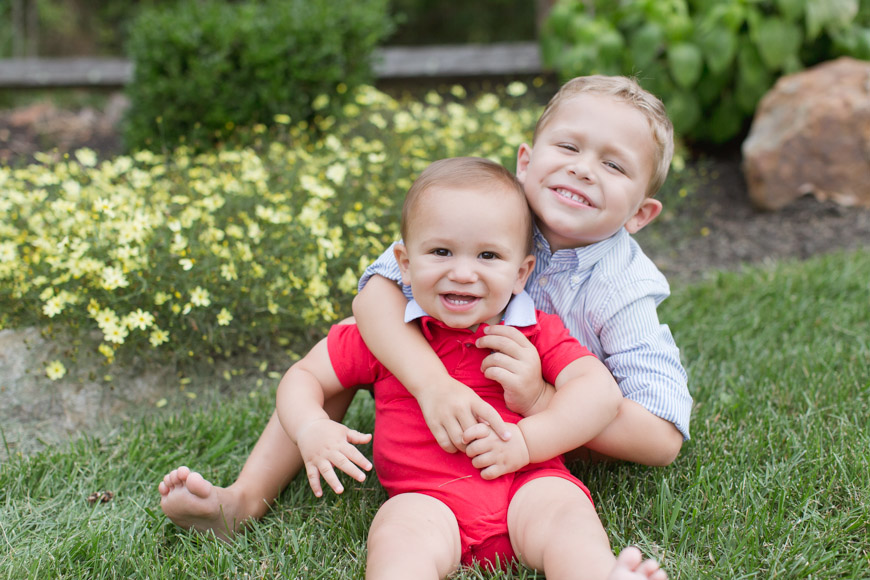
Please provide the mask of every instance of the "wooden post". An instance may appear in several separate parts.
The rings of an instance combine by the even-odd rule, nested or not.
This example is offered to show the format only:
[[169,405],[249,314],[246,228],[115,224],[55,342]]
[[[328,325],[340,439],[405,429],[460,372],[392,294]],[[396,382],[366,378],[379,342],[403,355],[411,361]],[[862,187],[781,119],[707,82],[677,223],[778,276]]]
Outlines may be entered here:
[[536,0],[536,30],[538,37],[540,37],[544,23],[550,11],[555,4],[557,0]]
[[36,57],[39,53],[39,16],[37,0],[25,0],[27,23],[26,33],[27,37],[27,52],[26,56],[31,57]]

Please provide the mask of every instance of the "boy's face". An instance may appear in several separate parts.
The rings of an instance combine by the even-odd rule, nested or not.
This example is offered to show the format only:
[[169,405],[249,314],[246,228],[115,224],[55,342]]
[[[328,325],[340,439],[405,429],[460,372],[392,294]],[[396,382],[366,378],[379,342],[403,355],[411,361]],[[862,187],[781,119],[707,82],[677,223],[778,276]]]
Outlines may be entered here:
[[427,313],[454,328],[475,328],[481,323],[497,324],[512,295],[521,292],[535,260],[526,252],[527,222],[522,219],[523,201],[517,196],[490,191],[484,192],[473,189],[432,189],[418,201],[407,229],[408,235],[404,245],[398,244],[395,251],[404,283],[410,284],[415,299]]
[[661,202],[645,196],[653,171],[655,146],[648,121],[639,111],[626,103],[608,96],[588,93],[573,97],[561,104],[538,135],[533,147],[523,144],[518,151],[517,176],[522,183],[540,229],[553,250],[585,246],[608,238],[624,227],[631,233],[635,233],[657,216],[661,210]]

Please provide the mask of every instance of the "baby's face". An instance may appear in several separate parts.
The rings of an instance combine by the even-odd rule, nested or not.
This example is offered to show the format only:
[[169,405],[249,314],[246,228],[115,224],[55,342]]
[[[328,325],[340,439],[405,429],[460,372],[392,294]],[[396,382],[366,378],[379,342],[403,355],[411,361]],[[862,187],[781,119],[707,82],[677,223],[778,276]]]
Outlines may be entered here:
[[645,196],[653,172],[655,153],[655,144],[649,123],[642,113],[623,101],[603,95],[587,93],[576,96],[561,104],[549,121],[539,132],[533,147],[524,144],[519,150],[517,176],[522,183],[540,229],[553,250],[585,246],[606,239],[623,227],[634,233],[647,222],[637,225],[634,220],[638,213],[649,209],[648,204],[661,206],[658,202]]
[[417,205],[404,246],[397,249],[397,258],[406,284],[410,284],[415,299],[428,314],[455,328],[475,328],[482,322],[497,324],[512,295],[522,291],[534,260],[526,251],[528,221],[523,220],[524,204],[518,195],[501,196],[497,193],[460,189],[444,189],[426,193]]

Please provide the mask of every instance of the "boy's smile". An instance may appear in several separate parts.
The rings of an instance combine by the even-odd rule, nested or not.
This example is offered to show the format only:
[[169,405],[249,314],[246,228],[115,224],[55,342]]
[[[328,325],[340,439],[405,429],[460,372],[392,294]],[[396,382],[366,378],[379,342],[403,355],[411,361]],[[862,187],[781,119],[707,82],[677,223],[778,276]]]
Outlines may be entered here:
[[659,214],[661,203],[645,196],[653,171],[655,147],[649,123],[639,111],[614,97],[592,93],[578,95],[563,103],[539,132],[533,147],[523,144],[518,153],[517,176],[522,183],[540,229],[553,250],[584,246],[606,239],[623,227],[634,233]]
[[497,190],[481,191],[474,189],[444,189],[436,187],[418,202],[404,245],[397,245],[396,254],[405,284],[411,285],[415,299],[426,313],[454,328],[474,328],[482,322],[497,324],[512,295],[521,292],[535,259],[526,252],[526,233],[528,224],[523,218],[527,210],[519,195],[502,195]]

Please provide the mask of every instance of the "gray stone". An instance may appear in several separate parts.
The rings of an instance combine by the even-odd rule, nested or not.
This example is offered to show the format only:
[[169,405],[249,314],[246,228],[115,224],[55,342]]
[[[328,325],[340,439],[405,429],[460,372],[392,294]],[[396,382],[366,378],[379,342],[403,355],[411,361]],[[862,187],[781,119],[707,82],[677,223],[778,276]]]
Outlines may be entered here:
[[52,381],[44,374],[47,361],[62,358],[63,345],[44,339],[36,328],[0,331],[0,424],[6,445],[0,444],[0,458],[5,458],[8,452],[25,454],[37,451],[47,444],[55,444],[82,433],[94,433],[116,427],[145,407],[154,408],[155,403],[177,384],[167,369],[151,369],[140,373],[130,369],[112,368],[114,377],[111,383],[102,380],[102,375],[108,371],[95,356],[90,360],[85,354],[74,367],[67,361],[68,373],[60,380]]

